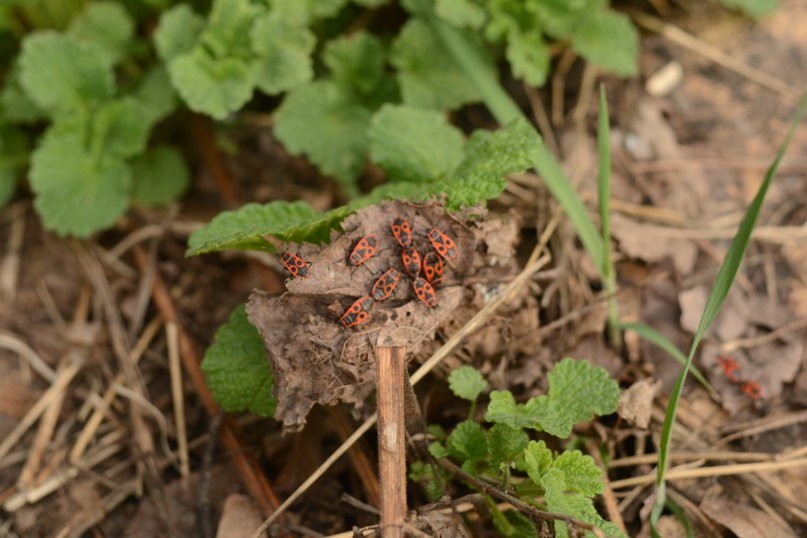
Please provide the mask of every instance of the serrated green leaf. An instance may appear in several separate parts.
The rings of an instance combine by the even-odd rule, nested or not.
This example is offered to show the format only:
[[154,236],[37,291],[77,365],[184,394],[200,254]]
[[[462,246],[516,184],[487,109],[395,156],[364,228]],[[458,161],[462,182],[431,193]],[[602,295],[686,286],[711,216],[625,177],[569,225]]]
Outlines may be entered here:
[[547,447],[545,441],[530,441],[523,453],[526,467],[529,478],[537,485],[544,487],[544,475],[550,469],[553,459],[552,451]]
[[66,112],[108,99],[113,95],[115,88],[113,72],[103,53],[93,46],[78,42],[72,38],[52,31],[45,31],[31,34],[23,40],[21,53],[19,58],[20,80],[22,87],[36,105],[53,114]]
[[484,460],[487,455],[487,439],[484,429],[476,422],[469,419],[458,424],[448,437],[447,442],[447,448],[452,455],[463,462],[479,462]]
[[16,63],[7,74],[0,90],[0,117],[4,122],[17,123],[32,123],[47,119],[47,114],[41,108],[36,105],[23,89],[20,82],[19,70]]
[[108,157],[124,159],[143,153],[145,149],[150,127],[148,119],[137,101],[131,97],[124,97],[104,104],[93,117],[92,150],[95,157],[100,157],[101,153]]
[[488,431],[487,435],[488,439],[488,447],[491,464],[494,468],[498,468],[502,465],[509,465],[516,460],[519,455],[523,452],[528,445],[529,439],[528,435],[524,430],[513,428],[505,424],[494,424]]
[[478,30],[485,23],[487,16],[483,6],[478,2],[474,0],[436,0],[434,6],[435,14],[442,19],[456,27],[461,28],[467,28]]
[[146,74],[139,83],[133,93],[133,97],[137,100],[140,105],[142,114],[147,118],[148,123],[152,125],[166,117],[175,110],[177,103],[177,95],[171,84],[166,67],[162,65],[157,65]]
[[323,173],[336,179],[350,196],[357,194],[356,180],[363,167],[368,147],[368,130],[370,122],[371,111],[344,93],[336,83],[329,81],[319,81],[301,87],[287,95],[275,116],[275,134],[292,154],[305,154]]
[[578,0],[571,2],[567,0],[528,0],[528,13],[534,14],[535,20],[531,22],[534,27],[557,39],[567,39],[573,36],[584,19],[590,14],[598,14],[607,7],[607,0]]
[[578,450],[567,450],[558,455],[553,462],[552,467],[563,471],[565,475],[565,481],[567,490],[573,491],[588,496],[593,496],[604,492],[603,475],[602,470],[598,467],[591,456],[585,455]]
[[465,365],[452,370],[448,377],[450,390],[458,397],[474,402],[478,397],[482,393],[487,389],[488,384],[482,376],[480,372],[471,366]]
[[[427,23],[417,19],[411,19],[403,28],[394,42],[390,58],[391,62],[398,70],[398,79],[401,89],[404,103],[421,108],[442,110],[458,108],[466,104],[477,102],[481,99],[481,95],[475,84],[444,49],[442,43]],[[469,45],[475,47],[486,60],[485,65],[493,77],[494,69],[493,64],[484,53],[480,41],[469,34]]]
[[370,146],[370,155],[373,161],[389,174],[391,181],[433,182],[447,177],[463,158],[464,137],[461,131],[451,125],[442,113],[400,105],[384,105],[373,117],[369,130]]
[[327,43],[323,52],[323,61],[331,72],[333,80],[345,88],[355,89],[359,93],[366,96],[370,96],[387,76],[384,71],[385,54],[383,44],[379,38],[364,31],[360,31],[353,34],[337,38]]
[[639,33],[626,15],[607,9],[597,11],[586,14],[572,34],[572,49],[592,63],[621,76],[632,76],[638,73]]
[[234,211],[226,211],[219,214],[203,228],[192,233],[188,240],[187,257],[220,250],[262,250],[274,252],[274,247],[262,237],[266,235],[272,235],[285,240],[298,240],[288,231],[298,229],[324,216],[302,201],[289,202],[283,201],[275,201],[267,204],[248,204]]
[[777,9],[779,5],[778,0],[715,0],[728,8],[737,9],[756,19],[761,18],[771,13]]
[[410,469],[408,477],[414,482],[420,483],[423,487],[429,500],[435,501],[443,496],[444,492],[437,478],[434,467],[424,462],[416,461],[410,463],[409,468]]
[[133,198],[136,202],[147,205],[159,205],[169,203],[179,198],[184,192],[189,182],[190,174],[182,155],[175,149],[165,146],[158,146],[141,155],[134,158],[131,162],[133,177]]
[[91,45],[101,51],[111,65],[115,65],[126,55],[128,46],[134,36],[135,22],[123,6],[118,3],[103,1],[89,4],[79,16],[73,19],[66,33],[77,40]]
[[506,50],[506,56],[514,75],[528,83],[539,87],[545,84],[550,68],[550,53],[549,48],[540,32],[536,31],[531,33],[523,34],[519,32],[512,32],[508,34]]
[[28,141],[22,132],[9,126],[0,126],[0,209],[11,199],[15,192],[17,183],[22,176],[28,160]]
[[206,352],[201,365],[211,391],[214,397],[224,410],[232,412],[247,411],[263,416],[270,416],[274,413],[276,402],[273,392],[274,379],[270,364],[264,353],[263,341],[256,328],[249,323],[244,305],[240,305],[233,310],[227,322],[218,329],[213,342]]
[[216,60],[200,47],[191,52],[180,56],[170,62],[168,68],[171,81],[183,100],[192,110],[207,114],[216,119],[221,120],[231,113],[241,108],[252,97],[256,75],[254,65],[242,59],[231,57]]
[[428,445],[428,450],[431,455],[436,458],[444,458],[449,456],[450,454],[449,450],[442,443],[438,442],[433,442]]
[[278,17],[276,13],[267,13],[257,20],[251,30],[252,49],[260,57],[257,61],[257,86],[265,93],[275,95],[294,88],[310,80],[313,76],[311,54],[316,44],[316,36],[305,26],[292,25],[284,19]]
[[[617,526],[603,519],[597,512],[590,498],[581,494],[567,492],[568,486],[564,472],[556,468],[552,468],[543,475],[543,483],[545,490],[544,498],[549,511],[568,515],[598,527],[609,537],[625,537]],[[555,533],[558,538],[568,538],[569,534],[566,524],[561,521],[555,521]],[[597,535],[587,530],[583,535],[588,538],[592,538]]]
[[490,402],[486,411],[485,420],[491,422],[505,424],[513,428],[519,429],[527,427],[532,428],[536,428],[537,417],[530,416],[523,404],[517,404],[511,392],[509,391],[492,391],[490,395]]
[[47,134],[32,155],[30,178],[31,187],[36,196],[34,204],[46,228],[53,230],[60,234],[86,237],[96,231],[112,225],[127,209],[131,184],[131,168],[122,161],[106,156],[95,159],[84,147],[80,136],[74,132],[60,133],[55,129]]
[[213,58],[220,59],[235,57],[243,59],[250,58],[252,54],[251,29],[254,22],[266,12],[266,7],[248,0],[214,0],[206,28],[201,36],[201,42],[206,50],[210,52]]
[[199,40],[200,35],[205,26],[205,19],[194,11],[188,4],[179,4],[164,12],[154,33],[154,42],[160,58],[165,61],[169,61],[181,55],[191,52]]

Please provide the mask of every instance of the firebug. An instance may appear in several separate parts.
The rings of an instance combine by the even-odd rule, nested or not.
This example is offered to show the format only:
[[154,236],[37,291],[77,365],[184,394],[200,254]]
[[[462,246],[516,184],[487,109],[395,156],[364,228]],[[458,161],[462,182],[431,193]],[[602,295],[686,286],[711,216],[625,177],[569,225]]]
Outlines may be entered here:
[[404,268],[409,275],[414,278],[418,277],[421,269],[421,258],[416,249],[410,246],[402,249],[402,261]]
[[360,298],[350,305],[340,319],[341,324],[346,328],[354,327],[366,322],[370,319],[370,310],[374,303],[374,299],[368,295]]
[[373,286],[371,294],[372,298],[377,301],[382,301],[387,299],[392,296],[396,289],[400,278],[400,274],[396,269],[390,268],[377,279]]
[[368,234],[359,240],[354,247],[349,257],[349,261],[352,265],[357,266],[363,264],[377,253],[378,240],[376,234]]
[[458,254],[458,249],[453,239],[443,232],[432,227],[427,234],[428,238],[434,248],[440,256],[450,261],[455,259]]
[[307,262],[301,257],[298,251],[296,255],[289,252],[283,252],[281,256],[281,260],[285,267],[291,275],[291,278],[297,277],[308,278],[310,274],[309,269],[309,263]]
[[745,395],[754,400],[759,400],[762,396],[762,391],[760,386],[758,382],[752,381],[745,381],[740,388],[740,389]]
[[730,381],[737,382],[738,378],[736,374],[740,368],[737,363],[731,356],[718,356],[716,360],[719,366],[723,371],[725,375]]
[[423,271],[426,278],[433,286],[438,286],[442,284],[444,273],[444,265],[442,260],[436,252],[428,252],[423,259]]
[[421,277],[416,277],[413,283],[413,288],[418,298],[429,308],[436,308],[438,305],[438,301],[436,293],[433,287],[428,281]]
[[412,234],[411,225],[408,220],[401,218],[396,218],[391,225],[391,231],[397,242],[404,248],[410,247],[412,243]]

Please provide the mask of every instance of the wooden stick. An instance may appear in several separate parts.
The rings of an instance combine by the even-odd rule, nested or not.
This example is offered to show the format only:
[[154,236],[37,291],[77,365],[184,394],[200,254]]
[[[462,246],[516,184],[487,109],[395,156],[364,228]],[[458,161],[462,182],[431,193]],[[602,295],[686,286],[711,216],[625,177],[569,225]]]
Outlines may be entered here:
[[407,511],[406,492],[405,431],[405,396],[404,391],[405,347],[383,347],[376,348],[376,359],[377,380],[379,469],[381,486],[381,527],[383,536],[391,538],[403,538],[404,533],[403,527]]

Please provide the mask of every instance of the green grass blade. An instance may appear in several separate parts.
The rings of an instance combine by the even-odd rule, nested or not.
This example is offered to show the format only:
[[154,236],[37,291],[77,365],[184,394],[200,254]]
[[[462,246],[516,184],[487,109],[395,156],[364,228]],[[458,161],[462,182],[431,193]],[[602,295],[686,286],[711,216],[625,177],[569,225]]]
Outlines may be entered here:
[[[662,334],[646,324],[638,323],[620,323],[620,329],[634,331],[641,337],[667,353],[683,366],[686,366],[687,358],[680,350],[680,349]],[[709,392],[712,397],[716,397],[717,394],[714,388],[696,366],[691,366],[692,374],[704,387]]]
[[660,516],[666,501],[665,488],[665,476],[669,461],[669,452],[673,425],[675,421],[675,415],[684,383],[695,353],[705,333],[718,314],[733,282],[747,246],[768,189],[778,169],[780,163],[798,125],[801,121],[807,108],[807,93],[801,99],[793,121],[784,140],[781,144],[773,161],[768,169],[755,197],[746,211],[714,282],[685,364],[671,393],[665,416],[659,449],[659,459],[657,468],[656,499],[651,514],[651,524],[655,524]]

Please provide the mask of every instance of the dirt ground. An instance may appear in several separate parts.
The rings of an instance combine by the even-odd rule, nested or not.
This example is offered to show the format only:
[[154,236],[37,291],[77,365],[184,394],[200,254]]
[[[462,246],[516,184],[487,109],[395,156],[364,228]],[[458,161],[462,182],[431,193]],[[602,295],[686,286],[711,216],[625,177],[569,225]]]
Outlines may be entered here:
[[[112,229],[89,241],[61,240],[42,230],[25,193],[0,214],[0,537],[156,536],[250,536],[268,511],[287,496],[356,429],[360,418],[352,408],[314,406],[302,431],[283,436],[279,422],[248,415],[223,417],[206,392],[197,366],[215,331],[254,288],[281,293],[284,277],[277,259],[234,252],[184,259],[187,235],[221,211],[251,201],[303,198],[320,210],[340,203],[339,194],[304,161],[287,156],[259,114],[251,114],[237,127],[217,127],[197,117],[184,148],[196,172],[192,190],[179,206],[156,212],[133,210]],[[539,92],[511,84],[513,95],[533,114],[549,146],[557,150],[593,215],[596,211],[596,84],[604,80],[610,100],[614,157],[613,218],[621,318],[651,325],[686,351],[722,257],[786,130],[807,77],[807,3],[785,0],[775,14],[756,24],[701,2],[671,13],[663,32],[644,22],[640,77],[626,82],[598,75],[571,58],[560,58],[551,85]],[[689,381],[678,414],[672,473],[704,469],[703,476],[672,479],[669,496],[685,509],[697,536],[780,537],[807,536],[807,227],[807,127],[798,130],[769,194],[737,283],[695,361],[716,392]],[[521,316],[496,316],[415,390],[428,422],[453,424],[466,413],[446,388],[445,372],[464,362],[480,368],[493,385],[525,398],[545,389],[544,372],[564,356],[582,357],[609,370],[629,396],[619,414],[589,425],[589,436],[607,458],[609,486],[599,505],[610,520],[620,520],[629,536],[645,536],[657,443],[666,402],[680,366],[667,355],[628,332],[620,355],[605,342],[605,305],[595,271],[536,175],[512,177],[506,192],[490,205],[492,213],[511,215],[520,226],[518,250],[522,263],[546,229],[553,265],[516,300]],[[376,523],[376,491],[374,437],[367,435],[287,511],[284,526],[291,535],[323,537]],[[683,528],[671,515],[662,518],[664,536],[685,536]],[[410,486],[410,509],[426,503],[424,492]],[[473,106],[461,114],[463,122],[483,127]],[[473,532],[492,536],[490,523],[478,520]]]

